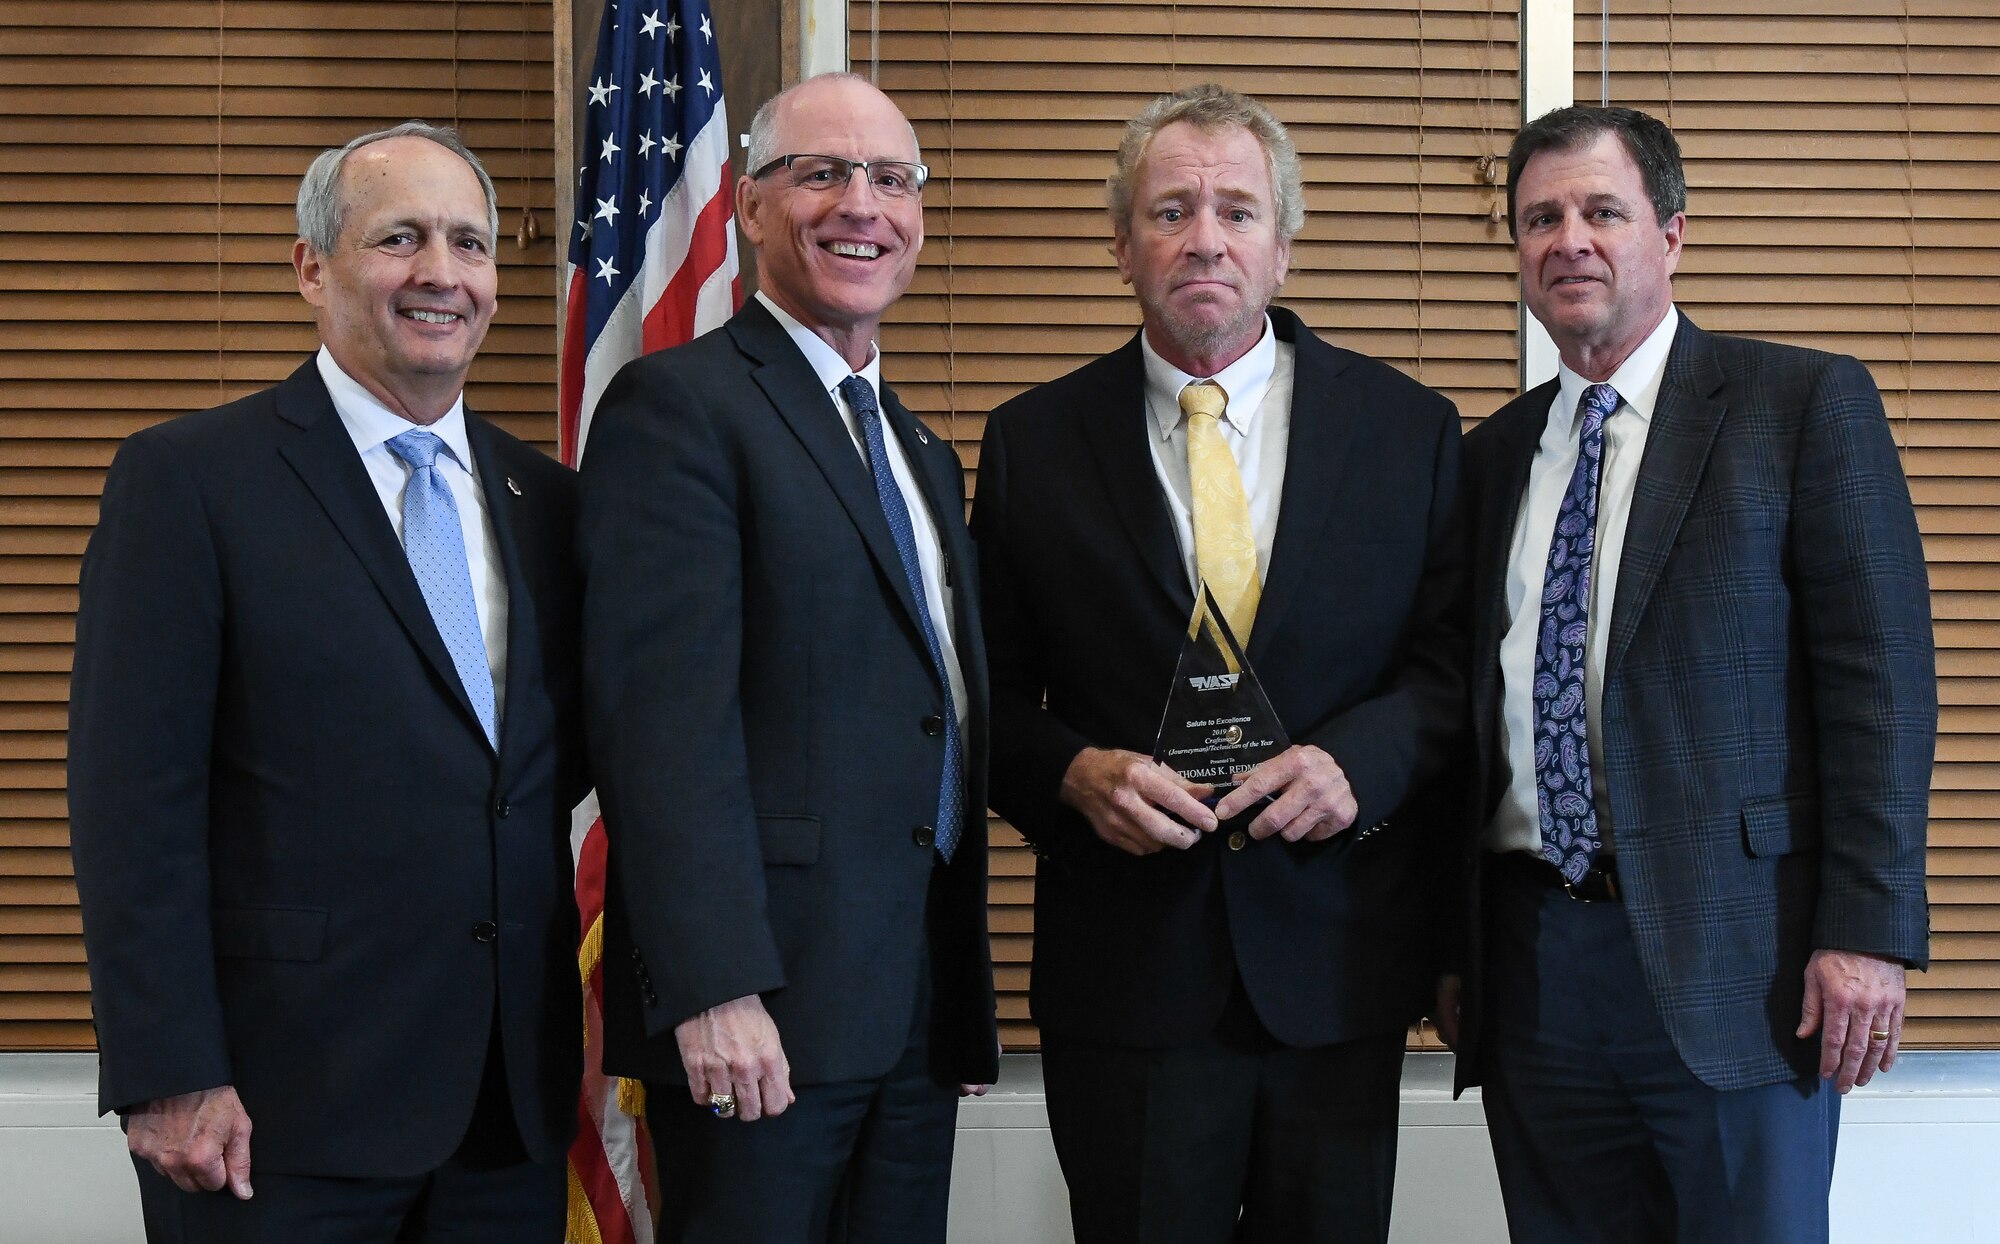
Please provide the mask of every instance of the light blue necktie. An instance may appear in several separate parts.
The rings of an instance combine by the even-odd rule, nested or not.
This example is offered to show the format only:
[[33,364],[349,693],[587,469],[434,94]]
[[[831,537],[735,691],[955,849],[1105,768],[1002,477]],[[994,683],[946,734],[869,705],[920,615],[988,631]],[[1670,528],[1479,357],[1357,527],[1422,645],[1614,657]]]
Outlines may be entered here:
[[477,610],[457,505],[448,485],[435,463],[440,453],[451,453],[443,441],[429,430],[416,428],[388,440],[388,447],[412,469],[402,500],[402,537],[406,555],[456,671],[489,741],[497,745],[495,694]]
[[1586,645],[1594,563],[1594,546],[1605,419],[1617,408],[1621,397],[1608,383],[1587,387],[1580,400],[1579,455],[1557,516],[1546,570],[1532,692],[1536,719],[1535,754],[1543,858],[1557,867],[1571,884],[1582,881],[1602,843],[1593,798],[1586,723]]
[[878,498],[916,603],[921,632],[943,689],[945,754],[934,843],[939,855],[948,863],[959,841],[963,817],[962,746],[949,678],[928,607],[911,517],[887,456],[881,417],[874,390],[862,376],[849,375],[838,386],[855,415],[863,433]]

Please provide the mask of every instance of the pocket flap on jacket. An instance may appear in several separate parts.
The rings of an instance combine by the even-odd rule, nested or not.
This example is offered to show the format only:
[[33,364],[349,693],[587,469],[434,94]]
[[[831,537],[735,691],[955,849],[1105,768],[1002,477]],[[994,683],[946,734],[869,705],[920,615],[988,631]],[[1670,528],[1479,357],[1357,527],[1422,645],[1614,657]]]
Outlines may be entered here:
[[1748,854],[1757,857],[1776,857],[1817,848],[1820,838],[1817,800],[1804,796],[1773,795],[1746,799],[1742,806],[1743,833]]
[[211,918],[215,953],[219,956],[295,961],[317,960],[322,953],[328,916],[325,909],[263,907],[214,908]]
[[810,865],[817,862],[820,850],[821,826],[819,818],[810,816],[760,816],[756,817],[764,863],[774,865]]

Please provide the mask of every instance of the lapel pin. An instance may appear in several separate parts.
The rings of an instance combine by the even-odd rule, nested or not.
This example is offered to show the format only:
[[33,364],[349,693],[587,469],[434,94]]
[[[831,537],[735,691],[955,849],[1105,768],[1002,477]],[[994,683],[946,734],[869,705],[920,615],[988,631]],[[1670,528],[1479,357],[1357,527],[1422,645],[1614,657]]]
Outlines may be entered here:
[[506,477],[506,484],[511,493],[516,496],[523,495],[522,490],[516,481],[511,477]]
[[919,426],[916,433],[920,444],[928,445],[929,439],[927,433],[923,427]]

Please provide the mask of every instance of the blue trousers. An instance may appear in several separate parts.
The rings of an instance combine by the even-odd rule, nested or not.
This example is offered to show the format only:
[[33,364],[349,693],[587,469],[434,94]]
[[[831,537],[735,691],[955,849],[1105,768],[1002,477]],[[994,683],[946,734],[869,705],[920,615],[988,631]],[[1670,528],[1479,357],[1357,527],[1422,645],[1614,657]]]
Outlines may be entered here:
[[1826,1244],[1840,1096],[1817,1077],[1737,1090],[1714,1090],[1695,1076],[1677,1054],[1648,990],[1624,909],[1616,901],[1584,903],[1504,865],[1487,869],[1483,1097],[1512,1239],[1526,1244]]

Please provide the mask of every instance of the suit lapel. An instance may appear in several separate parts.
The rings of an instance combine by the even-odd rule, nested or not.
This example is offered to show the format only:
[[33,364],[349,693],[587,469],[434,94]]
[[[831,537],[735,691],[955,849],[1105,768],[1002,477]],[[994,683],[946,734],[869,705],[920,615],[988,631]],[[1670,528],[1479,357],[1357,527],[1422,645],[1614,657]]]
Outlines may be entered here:
[[755,362],[751,376],[814,461],[859,532],[868,551],[904,609],[913,628],[917,626],[917,605],[870,473],[829,394],[784,329],[762,304],[753,299],[726,326],[741,350]]
[[1683,316],[1671,348],[1635,486],[1621,558],[1606,660],[1606,682],[1612,677],[1641,620],[1698,485],[1727,404],[1717,396],[1724,380],[1706,335]]
[[282,387],[276,404],[280,415],[299,429],[298,437],[280,446],[280,453],[307,486],[377,586],[404,630],[482,738],[484,733],[388,518],[366,469],[318,374],[316,362],[310,358]]
[[1253,664],[1267,648],[1312,561],[1323,530],[1343,494],[1340,476],[1359,422],[1351,416],[1349,387],[1342,378],[1346,365],[1343,355],[1319,339],[1291,312],[1275,306],[1268,311],[1278,337],[1294,346],[1294,375],[1284,485],[1271,557],[1246,654]]
[[[1482,452],[1483,466],[1479,473],[1479,501],[1471,586],[1474,668],[1474,705],[1498,704],[1499,648],[1512,622],[1507,606],[1506,586],[1512,564],[1513,540],[1537,447],[1560,382],[1553,379],[1518,398],[1494,417],[1492,427],[1483,434],[1490,444]],[[1482,711],[1477,714],[1482,735],[1489,731],[1498,714]]]
[[922,430],[919,421],[884,383],[881,392],[884,420],[900,441],[930,511],[946,558],[944,591],[951,596],[955,625],[954,646],[968,694],[977,695],[984,684],[984,659],[980,628],[976,625],[977,603],[968,587],[967,568],[974,565],[974,555],[964,528],[963,474],[955,451],[939,452],[927,430]]
[[508,745],[518,729],[512,725],[530,699],[525,690],[540,681],[539,626],[523,558],[525,553],[515,531],[516,508],[526,502],[502,460],[501,447],[489,424],[467,410],[466,424],[495,544],[507,586],[508,615],[504,706],[517,711],[502,711],[499,727],[499,754],[508,756]]
[[1158,434],[1146,407],[1145,375],[1138,335],[1108,359],[1096,394],[1087,394],[1076,405],[1085,413],[1079,425],[1097,463],[1112,510],[1118,515],[1150,580],[1165,594],[1178,619],[1184,621],[1193,613],[1194,597],[1178,541],[1149,446]]

